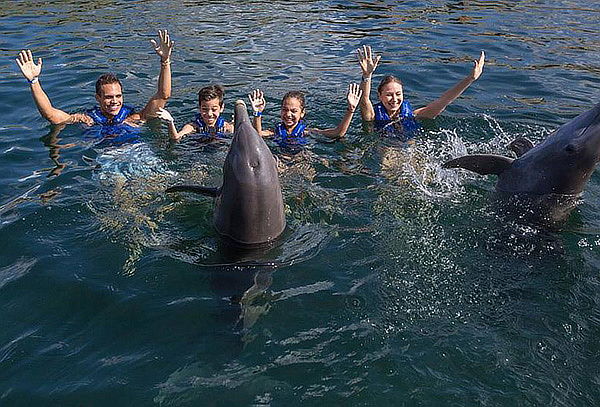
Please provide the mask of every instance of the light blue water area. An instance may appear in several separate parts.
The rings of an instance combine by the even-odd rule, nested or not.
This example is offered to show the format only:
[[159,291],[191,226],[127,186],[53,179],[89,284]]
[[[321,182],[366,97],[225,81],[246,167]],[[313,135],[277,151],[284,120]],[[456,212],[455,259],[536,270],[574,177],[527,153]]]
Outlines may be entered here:
[[[600,323],[600,176],[594,173],[577,207],[562,230],[550,231],[501,217],[490,198],[496,179],[440,168],[444,160],[469,152],[508,154],[507,143],[522,135],[538,143],[560,125],[597,103],[600,92],[600,46],[597,40],[600,9],[593,1],[248,1],[8,1],[0,5],[0,406],[128,405],[409,405],[597,405],[600,401],[599,345]],[[212,226],[212,201],[206,197],[163,193],[176,181],[219,186],[227,144],[204,146],[190,140],[170,145],[166,127],[156,122],[144,125],[141,144],[98,148],[79,125],[52,129],[39,115],[14,60],[22,48],[43,59],[42,85],[56,107],[73,113],[94,106],[94,82],[102,72],[117,72],[123,83],[126,104],[142,107],[155,91],[160,64],[149,43],[159,29],[168,29],[174,40],[173,94],[168,106],[180,127],[197,112],[197,90],[215,82],[226,87],[225,116],[231,118],[234,101],[261,87],[267,98],[266,127],[277,124],[281,97],[290,89],[307,92],[307,122],[314,127],[334,127],[345,112],[347,84],[361,80],[355,49],[369,44],[382,58],[373,83],[387,73],[401,77],[413,107],[424,106],[467,75],[482,49],[488,55],[483,75],[437,119],[424,123],[413,149],[405,149],[364,130],[357,113],[345,140],[331,143],[317,138],[306,156],[280,173],[289,228],[277,245],[259,253],[229,252]]]

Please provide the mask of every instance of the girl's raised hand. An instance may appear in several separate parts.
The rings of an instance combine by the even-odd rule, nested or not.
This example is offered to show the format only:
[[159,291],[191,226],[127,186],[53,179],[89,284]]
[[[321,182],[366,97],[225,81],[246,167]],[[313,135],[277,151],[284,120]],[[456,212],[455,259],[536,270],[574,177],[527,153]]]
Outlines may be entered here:
[[357,84],[352,83],[349,85],[347,97],[348,105],[348,109],[352,111],[353,112],[356,108],[357,107],[359,102],[362,95],[362,90],[361,90],[359,85]]
[[474,62],[474,66],[472,71],[471,76],[473,80],[477,80],[480,76],[482,73],[485,62],[485,54],[482,50],[480,56],[479,60],[475,60]]
[[255,90],[251,92],[252,93],[248,95],[252,108],[254,112],[261,112],[265,109],[266,103],[263,93],[260,89],[255,89]]
[[42,59],[38,57],[38,63],[36,64],[33,60],[32,54],[30,50],[22,50],[16,60],[16,62],[20,69],[24,77],[29,81],[31,81],[39,76],[41,72],[42,64]]
[[380,60],[381,56],[375,56],[372,52],[371,46],[364,45],[363,47],[358,49],[358,57],[362,72],[362,77],[370,77],[375,70]]

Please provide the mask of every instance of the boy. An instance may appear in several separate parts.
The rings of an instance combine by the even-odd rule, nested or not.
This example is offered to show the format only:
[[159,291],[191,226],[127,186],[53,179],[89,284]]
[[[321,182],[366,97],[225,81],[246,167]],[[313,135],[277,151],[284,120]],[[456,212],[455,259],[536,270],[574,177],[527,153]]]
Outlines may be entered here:
[[201,141],[206,142],[225,137],[229,134],[233,133],[233,124],[225,121],[221,115],[224,110],[224,91],[222,87],[218,85],[211,85],[203,88],[198,92],[199,108],[199,113],[197,113],[194,120],[185,124],[180,131],[176,129],[172,115],[166,109],[160,109],[157,116],[168,122],[168,127],[170,138],[175,141],[178,141],[186,135],[194,133],[199,135]]

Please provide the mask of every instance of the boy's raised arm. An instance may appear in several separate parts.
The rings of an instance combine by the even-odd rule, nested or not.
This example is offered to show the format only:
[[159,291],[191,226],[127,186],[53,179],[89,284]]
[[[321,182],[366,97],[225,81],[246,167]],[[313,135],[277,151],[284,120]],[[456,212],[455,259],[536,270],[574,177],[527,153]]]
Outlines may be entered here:
[[178,132],[174,123],[174,119],[170,113],[165,109],[159,108],[157,112],[157,117],[167,122],[170,139],[174,141],[178,141],[184,136],[193,132],[195,128],[191,124],[187,124]]
[[171,95],[171,75],[170,58],[174,44],[166,30],[159,30],[159,43],[157,44],[155,40],[150,40],[153,46],[155,51],[161,58],[161,64],[157,91],[152,97],[140,113],[140,120],[146,120],[150,118],[157,117],[158,110],[165,107],[167,101]]

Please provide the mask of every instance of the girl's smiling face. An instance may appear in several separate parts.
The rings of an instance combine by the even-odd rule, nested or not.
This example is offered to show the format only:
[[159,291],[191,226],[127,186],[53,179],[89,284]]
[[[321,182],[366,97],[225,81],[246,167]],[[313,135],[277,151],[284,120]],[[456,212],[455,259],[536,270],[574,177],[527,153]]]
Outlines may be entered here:
[[383,86],[378,94],[380,100],[390,116],[391,117],[397,114],[401,107],[403,100],[403,89],[401,84],[397,82],[389,82]]
[[305,110],[303,105],[299,99],[294,97],[289,97],[283,100],[281,108],[281,119],[284,125],[288,131],[293,129],[305,115]]

